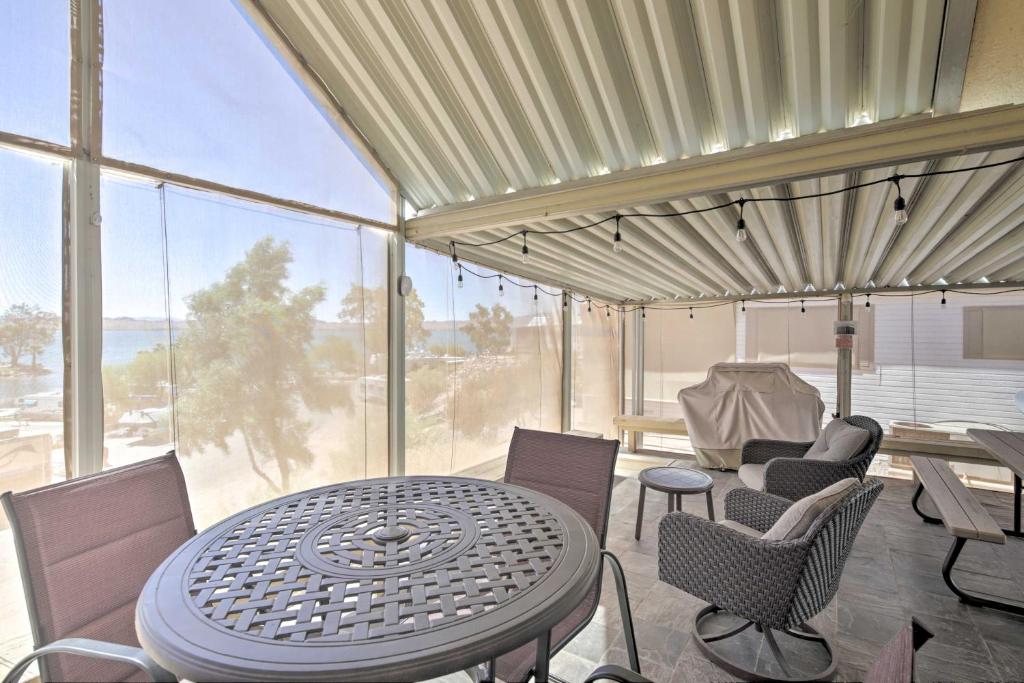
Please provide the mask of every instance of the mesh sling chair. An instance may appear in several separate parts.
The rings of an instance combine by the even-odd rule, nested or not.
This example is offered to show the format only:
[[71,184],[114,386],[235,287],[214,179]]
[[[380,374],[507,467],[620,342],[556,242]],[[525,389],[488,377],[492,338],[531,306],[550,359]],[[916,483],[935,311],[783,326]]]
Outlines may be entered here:
[[[619,446],[618,441],[515,428],[510,445],[504,481],[547,494],[573,508],[591,525],[599,541],[603,557],[609,561],[616,585],[630,667],[638,674],[639,664],[624,574],[618,559],[604,548],[606,538],[615,465]],[[550,635],[552,656],[588,625],[595,613],[600,599],[603,570],[594,586],[573,613],[553,628]],[[493,679],[495,672],[500,679],[507,681],[526,681],[531,675],[535,664],[536,644],[532,642],[500,657],[488,665],[484,678]]]
[[[711,604],[695,616],[693,634],[700,649],[712,661],[732,675],[748,680],[820,680],[829,678],[835,671],[836,662],[831,643],[805,622],[825,608],[836,594],[843,568],[860,527],[884,485],[876,479],[857,484],[850,492],[819,514],[803,535],[792,540],[766,540],[684,512],[671,513],[662,520],[659,531],[659,578]],[[725,498],[725,518],[761,533],[767,532],[792,502],[770,494],[741,488],[730,491]],[[753,625],[761,633],[782,674],[746,668],[720,646]],[[822,670],[802,677],[779,647],[773,630],[815,645],[829,660]],[[702,630],[702,623],[720,612],[738,616],[742,623],[715,634]]]
[[[760,439],[749,440],[743,446],[741,453],[741,465],[754,465],[764,469],[760,472],[761,486],[754,488],[792,500],[797,500],[817,492],[845,478],[854,477],[863,480],[872,461],[880,446],[883,434],[881,426],[874,420],[868,417],[856,415],[843,418],[846,423],[867,430],[870,436],[861,450],[847,460],[837,461],[804,459],[805,455],[814,442],[794,442]],[[740,478],[750,485],[743,473]]]
[[36,651],[17,663],[3,683],[15,683],[33,661],[39,660],[43,680],[78,681],[176,680],[141,651],[134,631],[135,602],[147,578],[172,551],[195,534],[184,478],[173,450],[164,456],[20,493],[6,492],[0,498],[12,527]]

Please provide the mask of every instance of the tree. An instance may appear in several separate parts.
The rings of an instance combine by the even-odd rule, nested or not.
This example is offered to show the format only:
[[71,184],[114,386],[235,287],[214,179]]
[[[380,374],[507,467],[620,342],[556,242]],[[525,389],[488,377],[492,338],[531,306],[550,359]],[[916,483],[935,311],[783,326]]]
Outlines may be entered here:
[[38,357],[52,341],[60,326],[60,318],[55,314],[40,310],[38,306],[23,303],[12,305],[0,318],[0,348],[7,357],[12,367],[19,367],[22,355],[31,355],[31,366],[34,370],[38,364]]
[[350,373],[355,371],[358,366],[358,355],[351,341],[343,337],[330,335],[312,349],[312,361],[335,373]]
[[489,309],[481,304],[477,304],[475,310],[470,313],[468,323],[463,328],[481,355],[493,355],[507,352],[511,344],[513,318],[509,310],[500,304],[495,304]]
[[[387,349],[387,327],[388,295],[386,286],[369,288],[359,285],[353,285],[342,301],[338,319],[348,322],[366,323],[366,344],[369,349]],[[424,325],[424,305],[415,289],[405,296],[405,334],[407,347],[414,347],[427,342],[430,336]]]
[[[276,490],[289,490],[292,466],[312,462],[313,455],[306,445],[310,424],[299,416],[299,408],[324,409],[332,406],[327,385],[317,374],[310,359],[315,323],[314,308],[326,299],[326,289],[319,284],[293,292],[286,286],[292,256],[289,245],[267,237],[255,243],[242,261],[230,269],[222,280],[188,297],[187,323],[178,343],[178,373],[180,388],[179,418],[182,444],[187,450],[211,445],[227,451],[227,438],[240,433],[253,471]],[[281,483],[276,482],[261,468],[261,462],[270,460],[277,463]]]

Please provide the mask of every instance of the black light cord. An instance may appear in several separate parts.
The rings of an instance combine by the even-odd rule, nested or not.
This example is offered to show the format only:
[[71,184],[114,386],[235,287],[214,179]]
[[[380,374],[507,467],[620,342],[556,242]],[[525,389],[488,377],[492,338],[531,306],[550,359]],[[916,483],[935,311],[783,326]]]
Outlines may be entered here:
[[893,183],[899,196],[899,181],[909,178],[919,178],[977,171],[1009,165],[1024,161],[1024,154],[1011,159],[955,169],[925,171],[918,173],[895,173],[887,177],[866,181],[836,189],[800,195],[756,197],[742,197],[712,206],[665,213],[637,212],[626,213],[618,212],[610,216],[586,224],[558,230],[537,230],[525,228],[499,238],[483,242],[466,242],[458,240],[449,240],[449,249],[454,261],[457,261],[457,247],[483,247],[496,245],[520,236],[525,240],[527,235],[563,235],[595,228],[611,221],[616,221],[616,234],[623,218],[662,218],[679,217],[716,211],[735,206],[740,208],[742,221],[742,207],[747,203],[780,202],[788,203],[808,199],[822,198],[886,183]]

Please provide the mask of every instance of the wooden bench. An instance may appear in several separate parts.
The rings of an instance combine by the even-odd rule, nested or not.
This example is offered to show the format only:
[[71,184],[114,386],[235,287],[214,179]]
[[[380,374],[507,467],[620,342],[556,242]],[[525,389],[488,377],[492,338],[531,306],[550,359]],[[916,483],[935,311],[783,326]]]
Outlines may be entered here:
[[[911,500],[914,511],[927,522],[937,524],[941,523],[955,539],[946,557],[942,569],[943,579],[952,592],[965,603],[999,609],[1024,615],[1024,604],[1006,602],[966,592],[955,583],[952,576],[952,570],[966,542],[972,540],[1005,545],[1006,537],[999,525],[961,481],[944,460],[922,456],[911,456],[911,463],[919,484]],[[919,508],[920,497],[926,490],[939,515],[939,519],[925,513]]]
[[618,430],[626,432],[629,451],[637,453],[642,441],[642,433],[648,433],[679,435],[684,436],[688,434],[684,420],[680,418],[666,418],[632,415],[619,415],[613,419],[613,423]]

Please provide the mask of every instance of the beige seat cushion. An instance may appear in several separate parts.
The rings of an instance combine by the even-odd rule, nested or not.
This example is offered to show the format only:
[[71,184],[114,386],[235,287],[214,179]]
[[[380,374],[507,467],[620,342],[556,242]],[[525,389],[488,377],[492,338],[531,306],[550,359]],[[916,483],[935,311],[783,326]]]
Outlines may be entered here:
[[762,536],[762,540],[792,540],[802,537],[812,525],[819,515],[836,502],[842,499],[856,488],[860,482],[857,478],[846,478],[816,493],[796,501],[783,513],[772,527]]
[[847,460],[859,453],[866,444],[870,438],[870,433],[865,429],[851,425],[841,419],[835,419],[828,424],[804,456],[808,459],[838,462]]
[[743,484],[749,488],[760,491],[764,489],[764,476],[765,464],[742,464],[737,473],[739,478]]
[[763,534],[759,531],[735,521],[726,519],[718,522],[721,525],[749,536],[760,539]]

